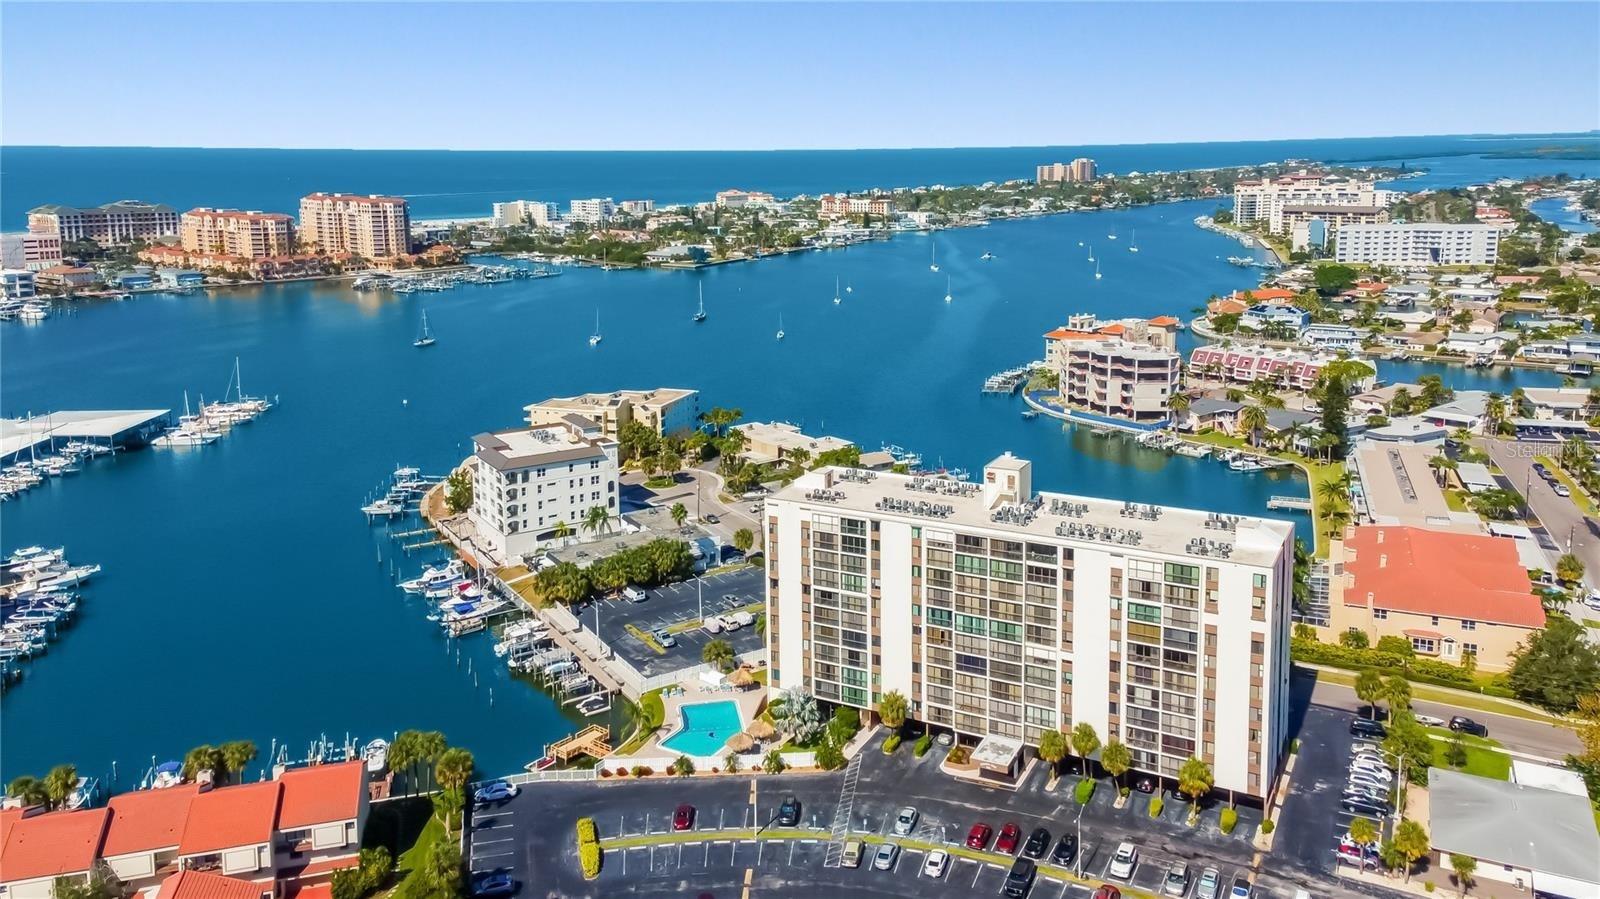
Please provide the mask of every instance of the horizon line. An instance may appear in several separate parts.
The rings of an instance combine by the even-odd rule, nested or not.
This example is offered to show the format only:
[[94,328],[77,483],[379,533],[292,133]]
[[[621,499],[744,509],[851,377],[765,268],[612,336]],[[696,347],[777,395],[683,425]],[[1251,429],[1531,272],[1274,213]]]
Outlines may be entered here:
[[1583,131],[1473,132],[1417,134],[1382,134],[1279,138],[1224,139],[1066,144],[1053,143],[1025,144],[923,146],[729,148],[725,147],[671,148],[526,148],[374,147],[261,146],[108,144],[0,144],[0,150],[195,150],[220,151],[343,152],[546,153],[775,153],[798,152],[886,152],[960,150],[1003,150],[1077,148],[1106,148],[1195,145],[1314,142],[1358,140],[1465,138],[1536,139],[1581,139],[1600,140],[1600,127]]

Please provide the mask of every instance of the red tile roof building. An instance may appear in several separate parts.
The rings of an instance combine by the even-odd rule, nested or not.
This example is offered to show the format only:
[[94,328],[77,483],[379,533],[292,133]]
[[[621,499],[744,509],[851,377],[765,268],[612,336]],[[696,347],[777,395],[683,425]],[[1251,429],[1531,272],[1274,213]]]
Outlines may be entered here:
[[1380,636],[1400,635],[1410,640],[1418,654],[1458,663],[1469,652],[1483,670],[1502,670],[1510,665],[1510,654],[1531,632],[1544,626],[1545,615],[1511,538],[1388,525],[1367,525],[1351,529],[1331,557],[1337,567],[1341,562],[1345,577],[1336,581],[1331,613],[1333,631],[1360,630],[1375,644]]
[[13,816],[5,828],[5,843],[0,848],[0,885],[7,896],[41,895],[53,888],[53,880],[58,877],[85,879],[97,860],[109,813],[108,809],[89,810]]
[[403,198],[316,193],[301,198],[299,227],[302,240],[329,253],[348,252],[370,260],[406,255],[410,249],[410,222],[407,202]]
[[182,870],[167,877],[161,882],[159,891],[154,899],[260,899],[273,893],[273,887],[204,871]]
[[292,255],[295,250],[294,222],[291,216],[283,214],[197,208],[183,214],[180,220],[180,241],[184,251],[250,259]]

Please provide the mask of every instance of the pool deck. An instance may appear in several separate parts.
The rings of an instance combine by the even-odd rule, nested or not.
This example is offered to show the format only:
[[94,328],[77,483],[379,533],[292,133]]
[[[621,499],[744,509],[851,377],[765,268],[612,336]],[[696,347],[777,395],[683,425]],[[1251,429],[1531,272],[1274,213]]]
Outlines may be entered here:
[[746,729],[759,713],[765,700],[766,690],[760,687],[753,687],[741,690],[719,691],[695,681],[685,686],[688,692],[673,696],[663,696],[664,718],[665,725],[663,733],[653,738],[633,755],[645,756],[656,754],[673,754],[673,750],[661,744],[677,733],[682,723],[682,706],[722,701],[733,701],[738,709],[741,730]]

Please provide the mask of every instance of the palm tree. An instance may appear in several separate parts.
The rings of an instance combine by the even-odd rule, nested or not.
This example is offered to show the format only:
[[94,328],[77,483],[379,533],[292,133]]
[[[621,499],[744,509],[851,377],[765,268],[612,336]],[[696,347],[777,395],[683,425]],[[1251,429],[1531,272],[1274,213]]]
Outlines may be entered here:
[[593,506],[586,511],[582,523],[582,528],[594,535],[610,529],[610,517],[606,509],[601,506]]
[[1050,728],[1042,731],[1037,746],[1038,757],[1050,765],[1050,772],[1052,777],[1056,776],[1058,763],[1065,758],[1068,750],[1067,741],[1062,732],[1054,728]]
[[1101,743],[1098,735],[1092,725],[1087,722],[1081,722],[1074,727],[1071,736],[1071,743],[1074,750],[1080,758],[1082,765],[1082,773],[1086,776],[1088,772],[1087,765],[1088,757],[1100,747]]
[[62,808],[77,788],[79,778],[75,766],[71,764],[62,764],[51,768],[42,781],[43,786],[48,798],[48,804],[53,808]]
[[682,527],[688,516],[688,512],[685,506],[680,502],[674,504],[670,509],[669,513],[675,525]]
[[709,641],[702,651],[702,661],[716,666],[719,671],[727,672],[732,669],[736,655],[734,648],[728,641],[720,639]]
[[1559,557],[1556,564],[1556,574],[1558,579],[1566,583],[1575,583],[1583,577],[1585,567],[1580,559],[1569,552]]
[[1394,848],[1406,859],[1406,869],[1405,880],[1409,882],[1411,865],[1417,860],[1425,856],[1431,849],[1429,837],[1425,828],[1418,822],[1408,819],[1403,819],[1395,830],[1393,838]]
[[1351,840],[1363,846],[1369,845],[1378,839],[1378,829],[1373,820],[1363,817],[1356,817],[1351,820],[1349,827],[1349,833]]
[[552,532],[553,537],[558,540],[564,541],[572,535],[572,529],[566,520],[558,520],[554,526]]
[[443,822],[448,833],[455,833],[455,817],[465,805],[464,787],[471,780],[475,767],[475,761],[471,751],[458,747],[451,747],[442,753],[435,764],[434,771],[435,779],[443,792],[442,799]]
[[907,698],[897,690],[890,690],[883,695],[878,704],[878,712],[883,725],[893,731],[897,731],[904,725],[909,713],[909,704]]
[[1456,877],[1460,891],[1459,895],[1463,898],[1474,880],[1472,876],[1476,869],[1477,862],[1474,856],[1452,853],[1449,858],[1451,868]]
[[1258,436],[1267,426],[1267,416],[1266,411],[1261,405],[1249,405],[1239,412],[1238,426],[1246,431],[1251,446],[1257,446]]
[[24,808],[35,806],[47,805],[51,799],[43,781],[36,777],[25,775],[14,779],[7,788],[7,795],[18,800]]
[[226,768],[217,749],[206,744],[192,748],[186,755],[182,768],[182,777],[187,780],[194,780],[202,771],[210,772],[214,779],[219,769]]
[[742,528],[736,530],[733,536],[733,545],[742,553],[747,553],[754,545],[754,535],[750,529]]
[[1318,500],[1329,506],[1341,505],[1347,501],[1349,488],[1338,479],[1330,479],[1318,483],[1316,490]]
[[1180,768],[1178,775],[1178,788],[1179,792],[1190,797],[1196,805],[1214,786],[1214,777],[1209,765],[1197,757],[1190,757]]
[[220,754],[227,772],[227,779],[233,782],[240,782],[240,778],[248,764],[256,758],[258,754],[256,744],[249,740],[236,740],[222,744],[219,748]]
[[1393,675],[1385,680],[1384,687],[1384,698],[1389,702],[1391,717],[1399,710],[1409,708],[1412,693],[1409,682],[1399,675]]
[[1113,736],[1101,751],[1101,766],[1110,774],[1120,787],[1120,776],[1130,769],[1132,765],[1131,749]]
[[1376,718],[1377,702],[1386,696],[1382,676],[1372,669],[1362,670],[1357,676],[1354,685],[1354,690],[1358,698],[1369,706],[1371,717]]

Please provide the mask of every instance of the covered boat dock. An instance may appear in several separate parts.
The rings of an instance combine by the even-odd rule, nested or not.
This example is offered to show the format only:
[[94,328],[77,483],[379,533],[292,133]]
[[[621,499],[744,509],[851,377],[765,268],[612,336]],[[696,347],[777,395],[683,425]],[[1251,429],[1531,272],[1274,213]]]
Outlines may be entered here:
[[170,427],[170,410],[102,410],[98,411],[67,411],[16,419],[0,419],[0,464],[7,464],[33,453],[52,453],[60,444],[76,440],[97,444],[115,450],[137,447],[146,444]]

